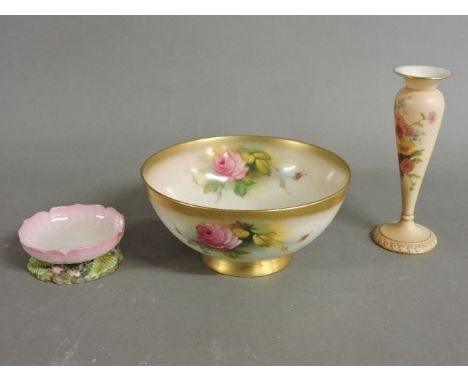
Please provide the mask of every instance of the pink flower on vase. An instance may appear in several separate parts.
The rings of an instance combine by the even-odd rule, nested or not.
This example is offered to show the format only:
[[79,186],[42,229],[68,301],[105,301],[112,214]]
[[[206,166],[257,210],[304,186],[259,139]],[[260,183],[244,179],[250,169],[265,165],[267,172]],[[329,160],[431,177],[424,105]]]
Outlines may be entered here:
[[55,274],[59,274],[63,269],[59,266],[53,266],[52,268],[52,272]]
[[397,136],[401,138],[405,136],[412,136],[414,132],[414,130],[410,127],[403,127],[399,125],[397,125],[396,128],[396,132]]
[[405,159],[400,162],[400,168],[403,173],[406,174],[410,173],[414,168],[415,166],[414,162],[408,159]]
[[198,224],[196,228],[198,240],[209,247],[213,248],[224,249],[232,249],[236,247],[243,242],[236,236],[233,233],[230,229],[226,227],[222,227],[216,224],[206,224]]
[[75,270],[71,272],[72,275],[76,277],[79,277],[81,274],[81,272],[77,270]]
[[403,116],[399,113],[399,112],[395,114],[395,118],[397,126],[398,125],[406,125],[406,123]]
[[249,170],[249,169],[239,153],[235,153],[228,151],[221,155],[217,156],[213,164],[213,168],[215,172],[219,175],[224,176],[230,179],[243,179]]
[[413,136],[414,134],[414,129],[407,124],[403,117],[400,113],[395,114],[396,124],[396,133],[398,137],[409,136]]
[[436,121],[437,115],[437,113],[433,111],[429,112],[429,113],[427,118],[429,123],[432,124]]

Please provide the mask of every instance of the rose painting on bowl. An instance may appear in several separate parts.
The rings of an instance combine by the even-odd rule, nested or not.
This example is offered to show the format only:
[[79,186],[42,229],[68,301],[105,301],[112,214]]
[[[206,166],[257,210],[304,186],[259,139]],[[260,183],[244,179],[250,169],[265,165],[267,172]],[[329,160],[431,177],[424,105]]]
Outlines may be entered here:
[[250,190],[265,182],[266,178],[275,178],[278,187],[289,193],[287,185],[289,181],[298,181],[306,174],[305,170],[295,171],[293,173],[281,171],[278,167],[278,163],[267,151],[256,148],[240,147],[236,147],[231,149],[215,148],[199,161],[203,163],[194,173],[192,177],[193,182],[201,186],[204,193],[212,193],[217,195],[217,201],[223,196],[223,191],[229,189],[236,195],[242,198],[246,196]]
[[215,223],[200,223],[195,226],[196,237],[187,238],[179,228],[175,227],[176,232],[181,235],[188,245],[197,249],[208,255],[212,254],[225,256],[229,258],[240,259],[253,251],[257,251],[262,248],[275,248],[285,253],[289,251],[289,246],[302,242],[308,238],[310,234],[305,234],[295,241],[285,241],[278,237],[277,233],[266,225],[259,223],[254,224],[238,221],[228,225],[222,225]]

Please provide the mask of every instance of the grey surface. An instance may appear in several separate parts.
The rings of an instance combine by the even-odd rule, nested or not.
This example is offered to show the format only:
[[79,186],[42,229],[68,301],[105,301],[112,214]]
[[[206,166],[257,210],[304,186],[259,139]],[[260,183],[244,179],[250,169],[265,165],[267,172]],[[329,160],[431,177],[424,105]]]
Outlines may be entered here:
[[[19,17],[0,17],[0,364],[8,364],[444,364],[468,364],[467,160],[466,149],[468,134],[466,113],[468,18],[458,17]],[[341,212],[320,238],[297,254],[288,270],[266,278],[242,279],[216,275],[203,266],[196,254],[172,237],[159,222],[143,192],[138,170],[143,160],[154,151],[183,140],[214,135],[250,133],[283,136],[317,143],[342,155],[353,169],[353,183]],[[435,231],[441,242],[434,252],[425,256],[399,256],[373,245],[368,234],[374,225],[399,217],[399,182],[394,144],[392,106],[394,95],[403,81],[391,72],[394,66],[411,63],[439,65],[452,69],[455,76],[440,86],[447,98],[446,116],[418,202],[416,217]],[[61,286],[38,282],[25,271],[27,256],[19,246],[16,231],[23,220],[39,210],[79,202],[112,205],[126,215],[129,224],[121,246],[126,257],[118,273],[87,285]]]

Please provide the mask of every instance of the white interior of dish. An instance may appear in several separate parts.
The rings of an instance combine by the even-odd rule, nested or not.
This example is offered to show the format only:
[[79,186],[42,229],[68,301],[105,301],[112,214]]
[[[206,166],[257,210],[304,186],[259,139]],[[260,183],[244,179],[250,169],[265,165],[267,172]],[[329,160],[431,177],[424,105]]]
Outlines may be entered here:
[[408,76],[416,78],[429,78],[443,79],[448,77],[452,74],[449,70],[442,68],[430,66],[412,65],[402,66],[395,68],[395,72],[399,74],[404,76]]
[[29,220],[22,234],[22,241],[29,246],[45,251],[48,250],[60,250],[67,251],[74,248],[92,247],[99,243],[110,239],[123,229],[123,220],[112,211],[101,206],[90,206],[74,206],[53,208],[50,212],[41,213]]
[[[151,162],[143,171],[144,178],[153,189],[171,198],[187,203],[200,206],[227,209],[251,210],[285,208],[314,202],[336,193],[346,185],[350,175],[346,166],[340,159],[319,149],[312,149],[310,145],[299,143],[286,143],[280,140],[264,140],[260,137],[247,142],[243,141],[237,144],[231,138],[227,144],[202,140],[193,145],[187,145],[186,149],[169,151],[159,159]],[[232,181],[219,176],[211,166],[217,154],[227,151],[235,151],[239,146],[267,151],[271,157],[272,175],[261,175],[243,198],[233,192]],[[203,186],[208,180],[218,180],[227,184],[222,191],[222,197],[215,193],[204,193]],[[282,177],[288,191],[279,185]]]

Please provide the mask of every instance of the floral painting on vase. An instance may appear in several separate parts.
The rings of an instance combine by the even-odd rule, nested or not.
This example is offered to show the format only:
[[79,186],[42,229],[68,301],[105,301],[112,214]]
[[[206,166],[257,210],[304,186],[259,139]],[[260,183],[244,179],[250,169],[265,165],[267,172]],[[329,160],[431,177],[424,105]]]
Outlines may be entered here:
[[410,190],[413,190],[416,184],[416,180],[421,178],[416,169],[417,165],[422,162],[421,155],[422,157],[424,149],[418,149],[417,144],[424,133],[424,128],[425,124],[434,124],[437,119],[437,115],[436,112],[432,111],[426,114],[424,113],[420,113],[420,118],[414,121],[407,121],[404,116],[405,98],[400,98],[395,106],[395,115],[396,133],[400,175],[400,177],[407,177],[411,179],[411,185]]

